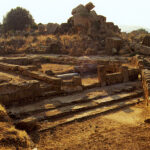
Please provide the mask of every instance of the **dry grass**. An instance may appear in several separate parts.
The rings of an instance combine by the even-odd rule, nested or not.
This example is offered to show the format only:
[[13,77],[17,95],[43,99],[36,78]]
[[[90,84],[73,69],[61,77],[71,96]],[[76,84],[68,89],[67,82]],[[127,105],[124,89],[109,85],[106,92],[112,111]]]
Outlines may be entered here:
[[144,119],[143,112],[144,108],[133,107],[131,108],[127,108],[116,113],[104,116],[99,116],[94,118],[79,122],[72,123],[61,127],[57,127],[55,130],[47,131],[43,133],[41,133],[41,136],[38,144],[38,148],[41,150],[46,150],[44,149],[51,150],[106,150],[149,150],[150,148],[150,128],[149,124],[144,124],[143,119]]
[[[40,50],[40,46],[47,46],[48,43],[46,43],[47,39],[51,39],[53,41],[57,41],[58,39],[58,37],[54,35],[39,35],[33,36],[29,35],[28,37],[22,36],[9,36],[6,38],[1,37],[0,39],[0,43],[3,43],[4,41],[5,48],[11,50],[12,48],[13,52],[15,50],[17,52],[23,52],[27,49],[31,50],[32,48],[36,50],[36,51]],[[77,41],[81,41],[81,37],[78,35],[61,35],[59,38],[61,43],[65,46],[71,45],[69,44],[72,42]],[[15,41],[19,40],[17,41],[22,40],[26,41],[25,42],[22,46],[16,49],[15,47],[17,44],[17,43],[14,45],[7,44],[7,43],[12,41],[13,40],[17,40]]]
[[32,145],[32,143],[29,137],[25,131],[21,131],[16,129],[15,128],[12,123],[10,118],[9,118],[5,109],[1,104],[0,107],[0,150],[5,150],[9,149],[12,150],[17,148],[26,149],[30,150],[30,148]]

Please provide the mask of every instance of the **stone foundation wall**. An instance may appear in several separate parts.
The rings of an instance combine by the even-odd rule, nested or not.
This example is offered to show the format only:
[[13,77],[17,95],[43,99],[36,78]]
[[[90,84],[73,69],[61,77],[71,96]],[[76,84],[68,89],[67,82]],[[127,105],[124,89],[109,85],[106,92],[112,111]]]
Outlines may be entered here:
[[107,68],[104,66],[98,66],[98,79],[101,86],[111,85],[114,84],[126,82],[131,81],[137,80],[138,79],[139,69],[133,68],[131,69],[130,67],[130,69],[126,66],[122,66],[120,67],[120,71],[118,72],[108,73],[106,72]]
[[68,93],[73,92],[82,91],[83,90],[82,81],[80,76],[74,76],[71,80],[65,81],[65,79],[62,83],[62,85],[61,90]]
[[43,92],[39,90],[40,88],[40,83],[38,81],[34,80],[29,80],[31,81],[27,81],[24,83],[17,84],[9,83],[1,84],[0,87],[1,92],[0,95],[0,103],[1,103],[7,106],[8,105],[10,105],[14,103],[21,103],[20,99],[21,100],[22,100],[26,98],[33,98],[33,97],[41,95],[41,92]]
[[40,73],[33,71],[28,70],[24,67],[18,66],[20,65],[15,65],[3,63],[0,63],[0,69],[6,71],[16,71],[16,72],[21,74],[22,75],[26,76],[39,80],[46,82],[46,83],[50,83],[53,89],[58,91],[61,90],[61,86],[62,80],[59,78],[47,76],[46,74]]
[[123,81],[123,76],[121,72],[116,72],[118,73],[106,74],[106,85],[110,85],[120,83],[124,82]]
[[107,53],[111,55],[111,54],[115,53],[114,51],[113,53],[113,49],[117,49],[116,50],[116,54],[120,49],[122,45],[122,40],[120,38],[114,37],[110,37],[112,38],[106,38],[105,45],[105,46]]

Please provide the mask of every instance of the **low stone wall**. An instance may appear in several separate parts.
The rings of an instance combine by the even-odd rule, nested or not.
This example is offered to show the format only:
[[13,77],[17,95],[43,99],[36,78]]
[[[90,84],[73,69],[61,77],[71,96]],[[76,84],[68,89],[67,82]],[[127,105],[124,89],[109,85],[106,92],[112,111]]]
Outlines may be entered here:
[[41,95],[41,92],[43,92],[39,90],[40,88],[40,83],[38,81],[34,80],[29,80],[31,81],[28,81],[16,84],[14,83],[8,83],[0,84],[0,92],[1,90],[0,97],[0,103],[1,103],[7,106],[10,105],[12,105],[14,103],[21,103],[20,100],[22,100],[26,98],[33,98],[33,97]]
[[81,91],[83,90],[81,77],[79,76],[74,76],[71,80],[65,81],[62,82],[62,85],[61,90],[68,93],[70,92],[74,92]]
[[98,66],[98,79],[101,86],[111,85],[114,84],[126,82],[131,81],[137,80],[138,79],[139,69],[133,68],[131,69],[130,67],[130,69],[126,66],[121,66],[120,68],[120,72],[108,73],[106,71],[106,67],[104,66]]
[[107,53],[111,55],[112,53],[113,55],[113,53],[112,49],[115,48],[117,50],[116,53],[119,51],[122,45],[122,40],[120,38],[116,37],[108,37],[110,38],[106,38],[106,44],[105,45],[107,46],[105,46]]
[[52,85],[53,89],[59,91],[61,88],[61,84],[62,80],[58,78],[52,77],[50,77],[42,73],[40,73],[33,71],[24,70],[22,73],[22,75],[24,75],[35,79],[43,81],[47,83],[50,83]]
[[58,90],[58,92],[61,88],[61,84],[62,80],[59,78],[47,76],[46,74],[41,73],[33,71],[28,70],[24,67],[17,65],[8,64],[4,63],[0,63],[0,69],[6,71],[16,71],[16,72],[21,74],[22,75],[26,76],[39,80],[43,81],[47,83],[50,83],[52,86],[54,90]]
[[150,70],[144,69],[143,69],[141,73],[142,75],[142,84],[144,92],[144,97],[146,101],[146,104],[149,105],[149,101],[150,91]]
[[114,84],[121,83],[123,82],[123,78],[122,73],[118,72],[116,73],[106,74],[106,85],[110,85]]

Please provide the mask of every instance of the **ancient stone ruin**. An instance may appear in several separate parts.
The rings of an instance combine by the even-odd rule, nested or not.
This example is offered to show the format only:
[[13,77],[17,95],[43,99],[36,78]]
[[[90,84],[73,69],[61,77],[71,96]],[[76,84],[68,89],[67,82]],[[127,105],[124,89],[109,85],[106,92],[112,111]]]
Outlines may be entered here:
[[[25,35],[22,39],[18,39],[14,36],[10,40],[6,37],[4,41],[0,42],[1,55],[0,60],[0,106],[6,107],[5,116],[11,120],[12,126],[18,129],[24,130],[28,133],[40,133],[47,130],[56,128],[58,126],[73,122],[79,120],[83,120],[95,116],[107,114],[111,112],[116,112],[126,107],[132,106],[142,102],[149,106],[150,100],[150,57],[150,36],[145,36],[142,43],[131,43],[121,36],[120,29],[111,22],[107,22],[106,17],[99,15],[93,10],[95,6],[91,2],[85,5],[81,4],[72,10],[72,17],[68,19],[67,23],[58,24],[50,23],[46,25],[42,24],[38,24],[38,30],[32,35]],[[31,40],[27,48],[25,39]],[[29,138],[27,134],[24,135],[25,139]],[[15,36],[22,36],[20,32]],[[11,51],[16,49],[19,51]]]
[[[26,56],[22,57],[2,57],[0,61],[0,67],[1,71],[0,78],[0,87],[1,91],[0,96],[0,102],[7,107],[7,111],[14,121],[17,128],[24,129],[29,132],[33,130],[43,131],[56,126],[62,124],[78,119],[84,118],[113,109],[118,109],[123,100],[124,104],[120,107],[137,104],[137,98],[142,99],[141,97],[143,93],[141,85],[141,81],[138,81],[138,76],[140,72],[139,65],[135,66],[135,62],[123,57],[113,57],[115,56],[107,57],[88,57],[90,58],[65,56],[61,57],[59,56],[49,56],[45,57],[44,55],[31,56],[30,57]],[[43,120],[49,120],[45,126]],[[100,91],[106,89],[106,93],[101,93]],[[115,102],[117,105],[107,105]],[[91,95],[90,97],[86,96],[85,93]],[[63,120],[63,116],[67,117],[67,119]],[[147,80],[142,81],[145,85]],[[85,109],[88,113],[84,114]],[[50,70],[50,66],[54,66]],[[98,108],[98,112],[94,110]],[[73,117],[75,113],[77,117]],[[103,105],[108,107],[103,108]],[[95,96],[95,89],[97,93]],[[147,91],[146,87],[145,91]]]
[[72,10],[72,15],[74,16],[70,19],[72,19],[73,26],[76,30],[79,33],[90,34],[107,33],[109,29],[110,30],[114,32],[120,32],[120,29],[112,23],[108,22],[107,24],[106,19],[106,17],[100,15],[96,15],[98,14],[92,9],[95,7],[91,2],[85,5],[86,6],[80,5],[78,6]]

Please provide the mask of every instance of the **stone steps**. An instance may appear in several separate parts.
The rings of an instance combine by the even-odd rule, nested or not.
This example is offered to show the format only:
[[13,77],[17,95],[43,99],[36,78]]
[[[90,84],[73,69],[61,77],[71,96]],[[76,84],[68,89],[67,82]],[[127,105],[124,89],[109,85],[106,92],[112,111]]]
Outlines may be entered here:
[[135,105],[139,102],[141,102],[136,99],[138,98],[135,98],[130,101],[124,102],[118,102],[114,104],[109,106],[105,106],[98,108],[93,109],[91,110],[87,110],[83,112],[79,112],[75,114],[72,114],[66,117],[62,118],[58,119],[60,120],[53,121],[47,120],[46,122],[42,123],[40,121],[41,127],[39,128],[39,132],[40,132],[53,128],[57,127],[57,126],[73,122],[73,121],[86,119],[92,117],[100,115],[103,115],[108,113],[112,113],[121,109],[127,107]]
[[[89,102],[84,103],[72,104],[58,108],[46,111],[33,114],[31,113],[29,117],[23,119],[17,120],[15,122],[18,128],[19,127],[24,127],[24,128],[32,126],[36,124],[37,122],[47,120],[51,122],[46,128],[49,128],[54,127],[61,124],[67,123],[73,121],[77,119],[81,119],[85,117],[89,117],[90,116],[95,115],[109,111],[113,109],[117,109],[128,106],[129,105],[135,104],[139,101],[138,99],[143,93],[143,91],[141,90],[136,90],[136,91],[128,93],[126,93],[118,94],[106,97],[100,99],[96,99]],[[39,130],[45,130],[42,125],[42,129]],[[62,118],[66,117],[65,118],[65,119]]]
[[[13,106],[7,109],[7,110],[11,115],[15,115],[17,118],[24,115],[27,116],[31,114],[32,113],[40,112],[52,109],[58,108],[64,106],[81,103],[91,102],[93,100],[100,99],[113,95],[120,93],[124,93],[130,91],[131,92],[135,90],[135,89],[139,89],[140,85],[140,83],[134,82],[130,82],[128,83],[120,84],[112,86],[101,88],[95,88],[84,91],[81,93],[76,93],[72,95],[65,96],[61,96],[57,97],[44,99],[40,98],[39,100],[35,100],[34,103],[28,104],[21,106]],[[54,92],[50,92],[44,93],[50,96],[55,95],[53,96],[57,95],[57,92],[53,91]],[[46,97],[48,97],[47,95]]]

